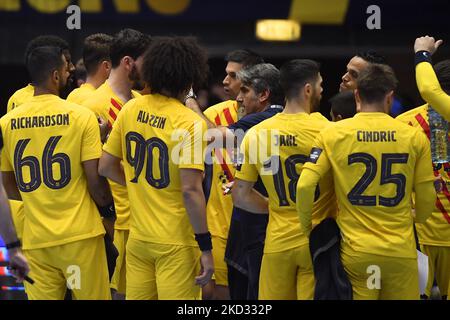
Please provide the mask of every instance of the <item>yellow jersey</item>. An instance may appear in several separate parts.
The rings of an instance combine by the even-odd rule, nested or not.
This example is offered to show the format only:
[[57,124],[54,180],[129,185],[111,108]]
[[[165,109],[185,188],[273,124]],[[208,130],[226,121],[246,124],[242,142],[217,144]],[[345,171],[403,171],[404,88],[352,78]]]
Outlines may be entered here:
[[[431,217],[422,224],[416,224],[416,228],[420,244],[435,246],[450,246],[450,191],[450,163],[445,163],[443,164],[435,164],[433,165],[435,176],[441,175],[444,182],[443,192],[439,193],[436,200],[436,204]],[[421,129],[429,138],[430,132],[428,117],[428,105],[426,104],[399,115],[396,119],[412,126]]]
[[[211,157],[212,163],[205,164],[205,175],[204,184],[205,196],[207,203],[206,209],[207,213],[208,228],[212,235],[227,239],[229,228],[231,221],[231,216],[233,208],[233,203],[231,195],[224,195],[222,186],[229,182],[234,180],[235,169],[230,157],[225,149],[217,149],[212,152]],[[203,114],[212,122],[219,126],[229,126],[237,121],[237,113],[238,107],[236,101],[230,100],[209,107]]]
[[204,170],[204,162],[203,152],[206,146],[206,142],[203,137],[206,132],[206,124],[200,117],[177,100],[157,94],[139,97],[130,101],[123,108],[114,124],[108,140],[104,147],[104,151],[123,160],[123,164],[127,188],[130,199],[131,218],[130,223],[130,238],[154,243],[178,245],[197,246],[181,192],[180,169],[193,169]]
[[30,84],[27,85],[27,86],[23,88],[18,90],[12,95],[8,101],[7,106],[7,113],[26,102],[28,102],[34,95],[34,86]]
[[[96,89],[88,99],[84,101],[83,106],[84,106],[90,109],[95,113],[97,117],[99,116],[108,121],[108,124],[111,128],[124,104],[124,102],[116,95],[107,81]],[[115,229],[120,230],[129,230],[129,217],[130,213],[129,200],[126,188],[110,180],[109,181],[114,201],[117,218],[115,224]],[[132,93],[133,97],[137,97],[141,95],[133,91]]]
[[[247,181],[256,182],[260,175],[269,196],[269,222],[267,228],[264,253],[280,252],[308,244],[308,237],[301,231],[299,217],[296,210],[296,189],[301,170],[304,164],[309,161],[309,155],[315,138],[321,130],[329,126],[329,122],[305,113],[290,114],[279,113],[250,129],[245,136],[241,146],[244,157],[241,167],[236,172],[236,178]],[[331,173],[322,178],[316,191],[316,199],[313,209],[313,225],[317,224],[327,216],[335,217],[337,208]]]
[[21,194],[24,206],[23,249],[35,249],[61,245],[105,234],[99,212],[89,193],[82,162],[100,158],[101,154],[101,143],[97,119],[93,113],[75,104],[70,103],[54,95],[48,94],[31,97],[30,101],[9,113],[0,120],[4,143],[1,162],[1,171],[15,171],[17,186]]
[[84,101],[85,101],[90,98],[91,94],[97,89],[94,86],[88,83],[83,83],[80,87],[75,89],[68,95],[66,100],[80,105],[83,105]]
[[403,258],[416,258],[416,249],[413,228],[413,218],[411,214],[411,196],[414,185],[435,180],[431,164],[430,147],[425,135],[419,130],[406,125],[383,113],[362,112],[357,114],[353,118],[343,120],[324,130],[318,135],[311,153],[311,158],[316,163],[307,163],[303,170],[311,170],[322,176],[332,169],[339,210],[337,221],[342,233],[343,241],[353,250],[365,253]]

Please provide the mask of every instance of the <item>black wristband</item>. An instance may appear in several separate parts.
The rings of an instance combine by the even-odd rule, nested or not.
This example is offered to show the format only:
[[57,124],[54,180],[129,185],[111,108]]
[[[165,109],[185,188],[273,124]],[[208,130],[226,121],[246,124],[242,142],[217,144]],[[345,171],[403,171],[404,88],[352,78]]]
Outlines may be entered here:
[[422,62],[428,62],[431,64],[432,62],[431,55],[428,51],[422,50],[417,52],[416,51],[415,58],[415,65],[416,65]]
[[104,218],[116,218],[116,213],[115,209],[114,202],[113,202],[106,206],[100,207],[99,205],[98,207],[98,211],[99,209],[100,215]]
[[16,241],[11,243],[9,243],[5,245],[7,250],[15,248],[20,248],[21,246],[21,241],[19,240]]
[[208,251],[212,250],[212,243],[210,231],[206,233],[199,234],[195,234],[195,239],[197,242],[201,251]]

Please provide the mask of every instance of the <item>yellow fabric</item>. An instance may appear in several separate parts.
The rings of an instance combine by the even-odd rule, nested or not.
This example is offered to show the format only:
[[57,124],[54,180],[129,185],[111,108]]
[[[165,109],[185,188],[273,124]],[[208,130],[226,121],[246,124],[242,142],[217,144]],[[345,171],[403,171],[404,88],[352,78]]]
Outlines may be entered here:
[[[416,224],[416,228],[418,235],[419,243],[432,246],[450,246],[450,224],[444,215],[446,215],[437,207],[435,207],[431,217],[423,224]],[[428,104],[426,104],[399,115],[396,119],[424,131],[417,119],[416,116],[421,116],[426,122],[428,125],[428,116],[427,112],[428,108]],[[445,166],[441,164],[436,164],[435,167],[439,172],[448,189],[450,189],[450,172],[445,171]],[[447,217],[450,213],[450,201],[443,192],[438,193],[438,198],[445,210]]]
[[[296,191],[297,181],[303,164],[308,161],[310,152],[315,138],[323,128],[328,127],[328,121],[319,120],[305,113],[291,114],[280,113],[255,126],[248,131],[242,143],[244,159],[241,169],[236,172],[236,177],[242,180],[255,182],[260,175],[269,195],[269,220],[264,250],[265,253],[280,252],[308,244],[308,239],[305,234],[300,231],[300,223],[296,209]],[[313,224],[317,224],[327,216],[336,216],[336,201],[331,174],[327,174],[320,182],[320,195],[314,205],[313,212]],[[283,179],[276,179],[275,172],[278,177]],[[285,140],[290,142],[284,144]]]
[[[353,300],[418,300],[420,295],[419,290],[418,264],[417,259],[409,258],[401,258],[389,257],[357,252],[343,245],[341,252],[341,258],[344,268],[352,286],[353,296]],[[374,280],[379,277],[379,283]]]
[[[431,163],[430,147],[426,137],[423,133],[400,122],[383,113],[358,113],[354,118],[343,120],[324,130],[317,137],[314,146],[322,151],[316,164],[306,163],[303,170],[311,170],[322,176],[332,170],[339,210],[337,221],[345,242],[355,251],[393,257],[413,258],[417,256],[413,231],[413,220],[411,214],[411,196],[414,186],[426,182],[431,183],[434,179]],[[407,163],[394,159],[390,166],[388,159],[407,157]],[[432,194],[420,194],[425,198],[435,197],[434,189]],[[384,137],[384,141],[373,142],[374,137]],[[377,136],[372,132],[378,132]],[[349,164],[351,158],[353,163]]]
[[83,83],[80,87],[75,89],[68,95],[66,100],[77,104],[82,105],[86,100],[90,98],[91,94],[96,90],[94,86],[88,83]]
[[30,84],[27,85],[27,86],[23,88],[18,90],[12,95],[8,101],[7,106],[7,113],[26,102],[27,102],[33,97],[34,93],[34,86]]
[[259,288],[259,300],[312,300],[314,295],[315,282],[312,262],[308,244],[303,246],[283,252],[271,253],[265,253],[262,260]]
[[128,240],[129,234],[129,230],[116,230],[114,234],[114,245],[118,251],[119,254],[116,260],[116,264],[115,268],[114,273],[111,280],[111,288],[116,290],[119,294],[125,294],[126,290],[126,245]]
[[[2,151],[1,171],[13,171],[15,161],[18,169],[14,170],[23,176],[20,179],[16,178],[24,205],[23,249],[35,249],[59,245],[104,234],[104,230],[98,210],[88,191],[86,176],[81,162],[100,158],[101,154],[100,134],[97,120],[92,112],[61,99],[54,95],[42,95],[34,97],[27,103],[9,113],[0,120],[4,141],[4,147]],[[35,168],[33,180],[30,172],[30,168]],[[35,127],[29,128],[22,128],[30,125]]]
[[[193,230],[188,217],[182,195],[179,168],[204,170],[203,151],[206,147],[206,143],[203,139],[206,129],[206,123],[191,110],[187,108],[177,100],[160,95],[146,95],[129,102],[120,113],[107,142],[104,147],[104,151],[123,160],[123,164],[131,207],[130,238],[157,243],[179,245],[197,246]],[[148,155],[149,143],[153,145],[152,158]],[[137,159],[136,150],[143,150],[139,153],[142,160]],[[137,171],[132,164],[136,164]],[[148,163],[153,164],[150,169]],[[141,166],[137,165],[140,161]]]
[[111,300],[111,296],[109,286],[109,280],[104,242],[103,236],[93,238],[74,242],[67,244],[46,248],[30,250],[25,250],[24,253],[28,261],[30,268],[30,272],[29,276],[36,282],[31,285],[25,281],[25,289],[29,300],[63,300],[65,295],[67,284],[71,285],[73,300]]
[[225,255],[225,251],[227,242],[227,239],[218,237],[216,236],[212,236],[212,245],[213,247],[212,252],[214,260],[214,278],[216,285],[228,286],[227,266],[224,259]]
[[200,251],[196,248],[184,246],[177,246],[165,244],[158,244],[130,238],[127,245],[127,254],[126,258],[127,272],[126,276],[127,280],[126,295],[126,300],[199,300],[201,293],[200,287],[195,284],[195,277],[200,273]]
[[[232,215],[233,204],[231,195],[224,195],[222,186],[229,182],[224,170],[218,161],[224,159],[231,174],[234,178],[235,169],[231,160],[225,149],[221,149],[214,152],[214,162],[212,165],[211,187],[209,191],[209,197],[207,200],[207,212],[208,228],[212,235],[224,238],[227,238]],[[217,125],[227,126],[237,121],[237,101],[229,100],[208,108],[204,113],[209,120]],[[225,115],[225,109],[230,114],[232,121],[228,121]]]
[[435,278],[442,297],[447,294],[445,293],[448,292],[450,283],[450,247],[436,246],[424,245],[420,245],[421,252],[428,256],[429,267],[428,280],[427,285],[425,290],[425,294],[430,297],[433,284]]
[[[112,115],[114,113],[116,118],[124,104],[124,103],[114,92],[107,81],[94,91],[88,99],[84,101],[83,105],[93,111],[97,117],[101,116],[104,120],[108,121],[110,126],[114,125],[115,119]],[[129,230],[130,208],[128,194],[126,188],[110,180],[109,181],[114,201],[117,218],[115,224],[115,230]],[[133,97],[137,97],[141,95],[132,90]]]
[[440,85],[434,70],[431,64],[427,62],[422,62],[416,65],[416,82],[420,93],[423,99],[448,121],[450,121],[450,96],[443,91]]
[[11,209],[11,213],[16,231],[17,235],[19,239],[22,239],[23,235],[24,221],[24,212],[23,201],[9,200],[10,207]]

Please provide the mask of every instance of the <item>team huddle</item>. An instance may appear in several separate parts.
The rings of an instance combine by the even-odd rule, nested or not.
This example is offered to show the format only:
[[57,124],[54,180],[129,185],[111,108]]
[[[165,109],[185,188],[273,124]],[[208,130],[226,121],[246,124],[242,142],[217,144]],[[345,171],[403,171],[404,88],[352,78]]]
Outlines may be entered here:
[[[205,82],[208,72],[207,52],[192,37],[151,37],[133,29],[124,29],[115,35],[95,34],[84,39],[83,60],[87,75],[84,83],[66,95],[75,69],[67,42],[56,36],[39,36],[28,43],[24,58],[32,83],[10,96],[6,115],[1,118],[1,179],[0,233],[9,250],[11,272],[22,282],[29,300],[49,299],[212,300],[409,299],[430,298],[432,286],[437,284],[442,298],[447,299],[450,280],[450,176],[448,163],[433,163],[430,148],[429,105],[450,122],[450,59],[432,66],[430,58],[442,42],[427,36],[416,39],[414,44],[417,86],[426,104],[393,118],[389,115],[398,81],[391,67],[375,52],[359,53],[349,61],[338,93],[331,100],[331,122],[319,112],[323,81],[318,63],[308,59],[287,60],[279,69],[250,50],[235,50],[226,55],[226,76],[222,83],[229,100],[208,107],[200,105],[195,92]],[[420,294],[417,248],[428,256],[429,270],[425,293]],[[370,284],[373,268],[380,271],[374,285]]]

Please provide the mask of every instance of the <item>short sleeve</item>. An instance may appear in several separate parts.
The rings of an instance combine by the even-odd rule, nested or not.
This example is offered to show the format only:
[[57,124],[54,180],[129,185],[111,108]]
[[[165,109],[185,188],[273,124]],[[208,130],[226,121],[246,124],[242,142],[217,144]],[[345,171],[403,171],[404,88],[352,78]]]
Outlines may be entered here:
[[104,151],[118,158],[122,159],[123,155],[122,154],[121,131],[122,124],[124,111],[121,111],[117,119],[114,123],[112,129],[110,133],[107,141],[103,148]]
[[196,169],[204,171],[204,152],[206,149],[206,141],[207,140],[203,139],[206,133],[207,127],[205,122],[200,118],[197,120],[193,121],[193,123],[186,129],[184,134],[180,143],[181,146],[179,156],[179,160],[178,167],[181,169]]
[[5,131],[3,126],[5,122],[1,121],[0,122],[0,137],[1,149],[0,170],[3,171],[7,172],[14,171],[13,167],[10,161],[9,152],[7,148],[4,143],[4,139],[3,132]]
[[241,155],[239,159],[235,174],[236,178],[247,181],[254,182],[258,180],[259,175],[257,165],[257,159],[255,159],[255,155],[251,154],[250,149],[250,144],[257,145],[256,142],[257,135],[254,130],[250,130],[244,138],[241,145],[240,150]]
[[93,113],[89,113],[87,121],[83,134],[81,152],[81,160],[82,162],[94,159],[99,159],[101,156],[101,142],[99,126],[97,119]]
[[427,139],[424,133],[418,131],[416,134],[415,143],[418,148],[417,158],[416,162],[414,178],[414,185],[424,182],[432,181],[435,179],[432,164],[430,144]]
[[322,132],[315,140],[312,148],[310,154],[309,161],[303,166],[303,170],[308,169],[313,171],[317,173],[321,178],[330,170],[331,166],[325,147],[324,141]]

